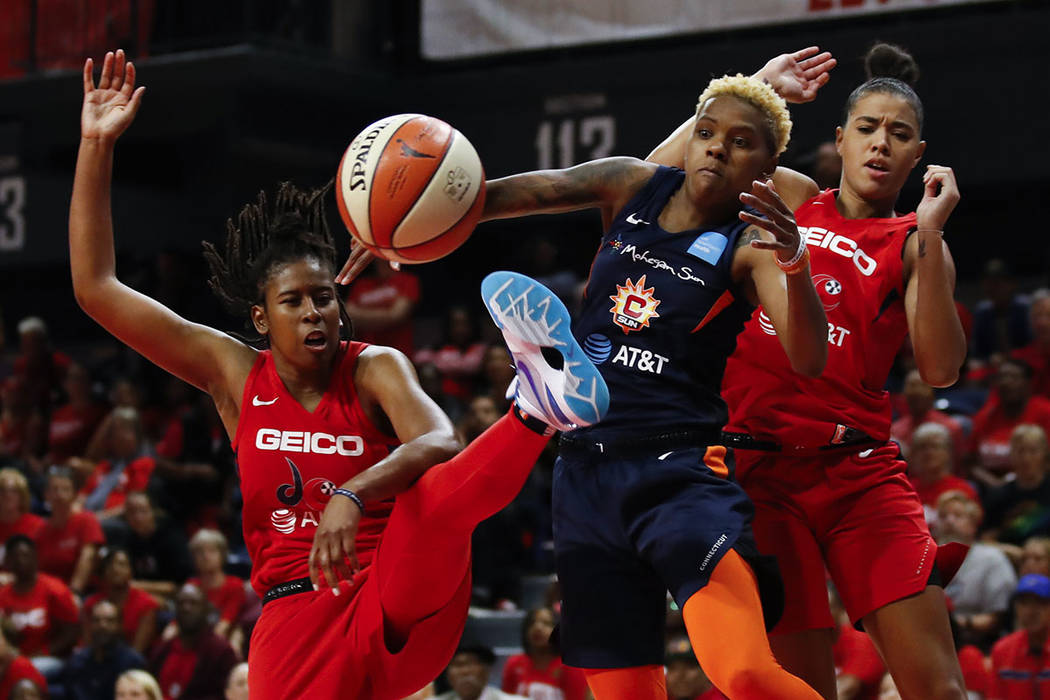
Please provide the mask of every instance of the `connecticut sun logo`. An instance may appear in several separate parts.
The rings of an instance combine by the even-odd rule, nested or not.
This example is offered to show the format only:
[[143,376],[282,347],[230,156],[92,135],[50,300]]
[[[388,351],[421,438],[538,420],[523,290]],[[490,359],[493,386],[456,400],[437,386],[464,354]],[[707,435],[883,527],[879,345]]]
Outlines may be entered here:
[[656,287],[645,289],[646,276],[642,275],[636,284],[627,278],[625,285],[617,285],[618,294],[608,297],[614,301],[614,306],[609,310],[612,314],[614,323],[621,328],[626,335],[633,331],[638,331],[649,326],[650,319],[658,318],[659,314],[655,310],[661,302],[653,297],[653,293]]

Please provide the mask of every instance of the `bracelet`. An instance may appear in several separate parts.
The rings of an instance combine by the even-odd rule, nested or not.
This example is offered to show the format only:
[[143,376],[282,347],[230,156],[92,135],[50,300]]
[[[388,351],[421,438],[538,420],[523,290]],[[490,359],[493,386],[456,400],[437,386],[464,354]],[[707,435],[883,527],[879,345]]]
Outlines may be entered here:
[[792,260],[787,263],[782,263],[779,259],[774,256],[774,259],[785,275],[791,276],[799,273],[808,267],[810,258],[807,247],[803,245],[801,254],[797,254]]
[[935,233],[939,235],[943,236],[944,232],[943,229],[921,229],[917,228],[914,233]]
[[363,501],[354,491],[340,487],[335,489],[332,493],[333,496],[340,495],[347,497],[356,504],[363,513],[365,509]]
[[798,246],[794,255],[788,262],[782,262],[779,258],[775,258],[778,265],[782,268],[792,267],[797,264],[804,254],[808,251],[808,247],[805,242],[804,238],[800,238]]

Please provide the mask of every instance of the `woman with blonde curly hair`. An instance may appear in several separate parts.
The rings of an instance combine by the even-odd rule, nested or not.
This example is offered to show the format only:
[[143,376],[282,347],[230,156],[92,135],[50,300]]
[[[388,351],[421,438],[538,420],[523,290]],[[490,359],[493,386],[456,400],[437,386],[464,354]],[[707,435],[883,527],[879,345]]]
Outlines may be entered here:
[[31,496],[27,479],[21,472],[13,468],[8,467],[0,469],[0,564],[3,560],[3,544],[11,535],[22,534],[34,539],[46,523],[44,519],[30,512]]

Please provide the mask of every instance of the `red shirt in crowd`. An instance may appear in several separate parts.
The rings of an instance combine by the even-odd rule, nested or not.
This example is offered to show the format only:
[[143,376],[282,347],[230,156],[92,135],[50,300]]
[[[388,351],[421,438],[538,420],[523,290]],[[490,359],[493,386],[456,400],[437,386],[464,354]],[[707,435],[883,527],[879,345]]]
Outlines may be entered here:
[[61,579],[68,584],[71,580],[82,549],[88,545],[102,545],[105,540],[100,524],[95,514],[89,511],[72,513],[64,526],[56,526],[52,520],[47,520],[35,538],[37,549],[39,570]]
[[69,588],[59,579],[44,573],[38,573],[35,585],[28,592],[18,593],[12,583],[0,588],[0,612],[9,619],[19,634],[18,649],[26,656],[50,656],[49,641],[55,622],[75,624],[78,620],[77,604]]
[[198,651],[185,647],[180,638],[176,637],[171,643],[171,647],[158,674],[158,681],[165,700],[175,700],[180,697],[193,678],[198,659]]
[[[384,279],[377,277],[363,277],[353,282],[346,301],[354,305],[370,309],[390,309],[398,299],[403,298],[414,304],[420,299],[419,280],[415,275],[401,271],[396,271]],[[410,356],[414,349],[413,320],[409,318],[398,324],[390,327],[379,329],[355,331],[355,338],[363,342],[393,347]]]
[[989,692],[990,680],[985,656],[975,645],[967,645],[958,650],[958,657],[967,690],[987,696]]
[[924,505],[935,507],[940,496],[947,491],[958,490],[964,492],[969,498],[977,502],[978,498],[976,491],[969,482],[959,477],[949,474],[939,480],[924,486],[917,478],[910,478],[910,482]]
[[586,697],[587,687],[585,676],[581,670],[564,665],[560,657],[556,657],[545,669],[538,669],[531,658],[524,654],[509,657],[503,669],[502,691],[536,700],[582,700]]
[[481,372],[487,346],[482,343],[475,343],[464,349],[449,344],[436,350],[432,349],[420,350],[413,358],[417,365],[433,363],[443,376],[442,391],[447,395],[466,401],[472,397],[475,383]]
[[1011,356],[1016,359],[1022,360],[1032,367],[1033,371],[1032,384],[1032,392],[1043,397],[1050,397],[1050,349],[1042,348],[1033,342],[1025,347],[1012,351]]
[[0,674],[0,698],[11,698],[11,692],[16,684],[23,680],[30,680],[42,691],[46,691],[48,687],[45,678],[25,656],[16,656]]
[[999,473],[1007,472],[1010,447],[1010,436],[1014,428],[1022,424],[1035,424],[1041,426],[1050,435],[1050,399],[1034,395],[1030,398],[1021,415],[1016,418],[1010,418],[1005,415],[997,396],[993,395],[974,417],[971,438],[971,451],[976,452],[981,464],[986,468]]
[[[123,504],[129,492],[145,490],[155,465],[154,457],[143,456],[130,462],[121,475],[118,483],[109,493],[103,508],[105,510],[117,507]],[[113,464],[106,459],[97,464],[95,470],[85,483],[80,492],[85,497],[90,496],[101,480],[112,468]]]
[[53,462],[63,462],[71,457],[82,456],[94,432],[105,416],[106,410],[104,406],[92,403],[84,407],[76,407],[70,404],[65,404],[51,413],[48,434],[48,450]]
[[205,592],[206,597],[219,614],[221,620],[232,623],[238,619],[245,603],[246,598],[245,581],[235,576],[226,575],[223,584],[217,588],[205,589],[199,578],[195,577],[188,579],[187,583],[196,586]]
[[873,643],[868,635],[855,629],[850,624],[840,625],[838,638],[833,647],[833,657],[837,676],[850,675],[856,677],[862,683],[862,688],[855,700],[878,700],[880,681],[887,670]]
[[[126,598],[121,608],[122,624],[122,631],[125,641],[129,644],[133,644],[140,623],[143,617],[150,612],[160,607],[158,603],[147,593],[131,585]],[[90,596],[84,601],[83,610],[84,617],[89,619],[94,606],[99,602],[107,599],[103,591]]]
[[1028,632],[1024,630],[1019,630],[1001,639],[993,648],[991,656],[992,667],[988,700],[1050,700],[1050,641],[1043,644],[1042,648],[1033,653],[1030,649]]

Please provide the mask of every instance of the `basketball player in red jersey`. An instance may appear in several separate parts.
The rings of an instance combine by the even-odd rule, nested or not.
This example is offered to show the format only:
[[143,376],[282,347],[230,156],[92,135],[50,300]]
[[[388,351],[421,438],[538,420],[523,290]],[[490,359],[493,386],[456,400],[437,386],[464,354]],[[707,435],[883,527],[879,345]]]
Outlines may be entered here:
[[85,62],[82,132],[70,212],[70,252],[74,291],[82,308],[118,338],[169,372],[211,394],[237,453],[244,501],[244,531],[253,565],[252,583],[265,602],[251,641],[250,682],[253,698],[401,698],[434,679],[451,657],[462,632],[470,596],[470,536],[476,524],[502,508],[516,495],[553,430],[535,391],[558,412],[557,421],[585,425],[600,419],[608,400],[603,381],[571,337],[553,337],[552,327],[569,328],[567,312],[550,304],[547,318],[516,318],[505,332],[527,334],[529,343],[515,335],[515,347],[538,355],[537,345],[559,345],[566,369],[538,372],[518,392],[513,410],[460,454],[450,421],[422,390],[408,360],[396,350],[340,340],[341,314],[334,281],[334,250],[322,207],[324,189],[308,195],[285,184],[271,208],[263,195],[228,224],[225,250],[206,246],[213,290],[230,307],[246,313],[269,349],[260,351],[219,331],[190,322],[119,282],[115,274],[110,194],[114,142],[135,118],[145,88],[136,88],[134,66],[119,51],[106,56],[96,88],[90,58]]
[[[728,364],[722,391],[731,411],[725,443],[736,448],[738,477],[756,506],[755,535],[761,551],[793,565],[784,568],[787,608],[770,641],[779,661],[830,700],[836,698],[831,621],[825,589],[826,565],[854,622],[864,623],[906,700],[967,697],[953,646],[943,592],[935,564],[937,549],[924,522],[922,505],[909,484],[896,446],[888,442],[891,412],[884,386],[892,361],[906,334],[910,334],[922,379],[936,387],[953,384],[965,354],[965,340],[953,299],[955,267],[942,237],[944,226],[960,196],[950,167],[927,165],[923,198],[915,212],[901,216],[895,209],[900,190],[924,153],[922,104],[910,85],[919,73],[910,55],[897,48],[878,44],[866,58],[870,79],[851,93],[835,143],[844,163],[840,189],[820,192],[809,178],[780,168],[774,180],[782,197],[793,209],[811,253],[812,276],[828,317],[829,360],[822,377],[809,379],[793,372],[775,349],[775,332],[761,309],[756,310]],[[682,163],[682,135],[677,131],[649,157],[659,163]]]

